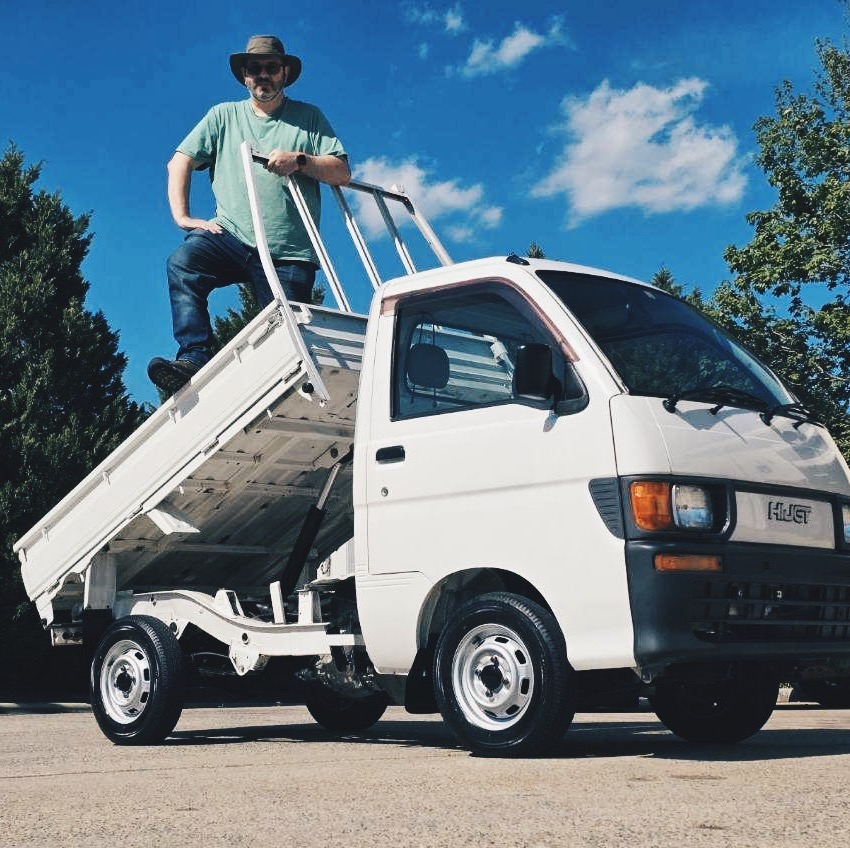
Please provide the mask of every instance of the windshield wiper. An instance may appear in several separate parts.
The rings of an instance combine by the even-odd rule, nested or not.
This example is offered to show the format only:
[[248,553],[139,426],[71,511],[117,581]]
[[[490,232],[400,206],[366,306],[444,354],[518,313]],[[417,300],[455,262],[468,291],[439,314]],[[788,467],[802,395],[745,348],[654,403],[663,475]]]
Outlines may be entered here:
[[677,392],[664,400],[663,405],[668,412],[674,413],[680,400],[693,400],[716,404],[709,411],[715,416],[723,406],[736,406],[761,410],[759,416],[765,425],[769,425],[775,416],[781,416],[793,420],[795,430],[805,423],[820,427],[826,426],[813,417],[811,413],[799,403],[791,403],[768,405],[765,400],[749,392],[731,386],[719,385],[698,387]]
[[821,427],[825,426],[819,421],[815,419],[807,409],[798,403],[791,403],[787,404],[779,404],[772,406],[760,413],[760,417],[765,424],[769,425],[775,416],[787,417],[795,422],[793,426],[796,430],[804,423],[806,423]]
[[664,409],[671,413],[675,413],[679,400],[693,400],[716,404],[710,411],[715,416],[723,406],[736,406],[758,410],[767,410],[768,404],[764,399],[744,390],[731,386],[721,384],[717,385],[702,386],[676,392],[663,401]]

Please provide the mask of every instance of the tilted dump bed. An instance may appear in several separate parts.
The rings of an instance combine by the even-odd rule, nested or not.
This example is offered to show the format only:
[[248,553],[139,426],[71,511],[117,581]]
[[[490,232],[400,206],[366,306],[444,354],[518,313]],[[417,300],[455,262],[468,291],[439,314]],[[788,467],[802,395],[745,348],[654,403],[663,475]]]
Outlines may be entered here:
[[[276,300],[156,412],[16,544],[26,590],[37,605],[45,624],[79,618],[81,609],[107,607],[118,593],[189,589],[211,593],[220,589],[268,591],[288,560],[310,506],[314,505],[333,468],[353,444],[356,400],[367,318],[352,313],[347,297],[297,183],[284,179],[315,249],[339,309],[287,303],[268,249],[253,173],[254,163],[264,159],[245,141],[241,151],[258,252]],[[403,206],[440,263],[452,263],[440,242],[403,190],[353,181],[347,187],[374,199],[407,274],[417,271],[387,205],[387,201]],[[321,560],[353,535],[351,464],[339,464],[320,532],[312,546]],[[353,243],[374,289],[382,283],[372,256],[340,187],[332,188]]]
[[[320,307],[293,306],[298,328],[293,335],[286,321],[285,307],[275,300],[179,392],[173,396],[17,543],[25,586],[46,623],[58,612],[83,604],[84,576],[95,555],[110,556],[116,567],[116,590],[190,587],[200,589],[259,587],[275,579],[288,555],[310,504],[314,502],[331,468],[353,443],[356,397],[367,318]],[[351,465],[342,468],[327,505],[327,516],[315,546],[322,558],[352,536]],[[320,401],[318,387],[325,384],[328,400]]]

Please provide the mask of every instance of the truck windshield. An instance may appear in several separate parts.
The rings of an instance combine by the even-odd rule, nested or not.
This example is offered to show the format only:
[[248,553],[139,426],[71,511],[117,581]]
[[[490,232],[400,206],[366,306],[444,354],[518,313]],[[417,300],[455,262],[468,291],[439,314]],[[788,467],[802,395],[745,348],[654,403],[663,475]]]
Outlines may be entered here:
[[565,305],[599,346],[631,394],[678,399],[693,399],[726,405],[764,410],[793,403],[794,399],[770,371],[714,324],[690,306],[660,290],[633,283],[594,275],[539,269],[538,275]]

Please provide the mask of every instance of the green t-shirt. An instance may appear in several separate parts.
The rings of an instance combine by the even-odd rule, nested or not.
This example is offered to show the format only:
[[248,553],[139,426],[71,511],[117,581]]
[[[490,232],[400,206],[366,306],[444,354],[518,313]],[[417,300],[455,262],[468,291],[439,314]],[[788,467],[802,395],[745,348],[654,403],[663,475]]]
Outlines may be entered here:
[[[213,107],[179,145],[177,150],[210,168],[210,180],[216,203],[215,221],[246,244],[255,247],[256,243],[239,147],[247,139],[258,152],[268,155],[273,149],[303,152],[307,154],[345,156],[345,150],[322,112],[316,106],[287,98],[280,109],[270,117],[258,117],[252,109],[250,99],[220,104]],[[307,233],[283,179],[258,166],[254,172],[270,252],[274,260],[302,260],[318,262]],[[320,217],[320,187],[318,182],[299,173],[295,178],[302,189],[306,202],[317,225]]]

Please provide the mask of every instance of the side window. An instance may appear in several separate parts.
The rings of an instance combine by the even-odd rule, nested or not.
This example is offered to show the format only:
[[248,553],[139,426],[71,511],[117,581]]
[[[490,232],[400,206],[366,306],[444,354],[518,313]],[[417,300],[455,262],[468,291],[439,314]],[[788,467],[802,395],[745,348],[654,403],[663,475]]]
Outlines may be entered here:
[[413,298],[399,306],[396,314],[392,416],[397,419],[459,410],[514,401],[513,374],[518,347],[531,342],[552,343],[546,334],[515,306],[499,293],[476,286],[461,293],[446,293]]

